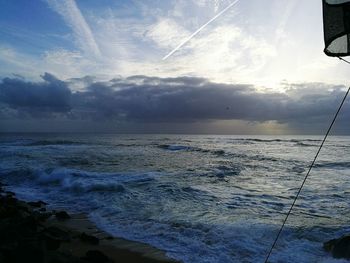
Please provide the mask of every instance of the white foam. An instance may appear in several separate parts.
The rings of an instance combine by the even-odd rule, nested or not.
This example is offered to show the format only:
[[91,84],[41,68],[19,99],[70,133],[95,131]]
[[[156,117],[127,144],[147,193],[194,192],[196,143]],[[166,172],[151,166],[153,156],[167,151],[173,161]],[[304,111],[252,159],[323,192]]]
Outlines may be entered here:
[[[101,216],[99,213],[93,213],[90,218],[101,228],[115,236],[141,242],[145,242],[168,252],[167,255],[175,259],[180,260],[186,263],[199,262],[207,263],[256,262],[263,262],[273,238],[276,228],[270,225],[256,224],[246,221],[235,222],[231,225],[205,225],[188,223],[183,225],[179,224],[175,227],[165,223],[145,220],[143,221],[123,219],[116,220]],[[322,243],[320,242],[297,238],[296,234],[289,229],[288,234],[281,237],[281,239],[272,256],[270,262],[303,263],[315,262],[332,263],[345,263],[346,261],[332,259],[322,248]]]
[[77,192],[102,191],[125,191],[123,184],[137,182],[145,182],[153,180],[159,174],[155,173],[127,173],[123,174],[119,173],[104,173],[90,172],[78,170],[63,168],[57,168],[50,172],[42,171],[37,172],[37,180],[40,184],[47,185],[56,185],[65,189]]

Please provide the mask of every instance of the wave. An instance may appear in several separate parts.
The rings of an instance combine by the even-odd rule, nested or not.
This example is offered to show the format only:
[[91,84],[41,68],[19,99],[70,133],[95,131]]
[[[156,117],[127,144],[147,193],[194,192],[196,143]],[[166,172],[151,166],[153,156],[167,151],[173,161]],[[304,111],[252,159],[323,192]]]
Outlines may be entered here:
[[247,142],[254,142],[252,143],[257,142],[291,142],[291,140],[283,139],[267,139],[251,138],[239,138],[235,139],[230,140],[232,141]]
[[321,168],[336,169],[349,169],[350,167],[350,162],[323,162],[321,163],[315,164],[316,169],[317,168]]
[[173,151],[185,151],[193,149],[194,150],[195,148],[189,146],[179,145],[168,145],[164,144],[166,145],[159,145],[158,147],[166,150]]
[[296,142],[297,147],[298,146],[307,147],[315,147],[319,145],[307,143],[301,142]]
[[26,144],[26,146],[42,146],[59,145],[83,145],[87,143],[85,143],[76,141],[64,140],[39,140],[41,141],[36,141]]
[[318,139],[299,139],[301,140],[294,139],[289,140],[292,142],[303,142],[301,141],[310,142],[322,142],[322,140]]
[[235,141],[249,143],[261,143],[278,142],[296,143],[309,142],[321,142],[321,140],[315,139],[268,139],[250,138],[236,138],[238,139],[233,139],[230,141]]
[[57,168],[50,171],[39,171],[34,174],[36,182],[42,185],[61,187],[62,189],[74,192],[106,192],[111,191],[118,192],[125,191],[125,185],[132,183],[146,183],[154,180],[157,174],[152,172],[148,173],[104,173],[90,172],[64,168]]
[[305,172],[305,169],[308,167],[306,166],[294,166],[290,168],[288,168],[288,171],[300,174]]
[[240,174],[244,167],[240,166],[221,165],[217,167],[216,168],[215,176],[219,178],[223,178],[229,176],[235,176],[240,175]]
[[240,139],[244,141],[260,142],[287,142],[290,140],[275,139]]
[[[99,227],[114,236],[118,236],[131,240],[147,243],[166,251],[168,256],[183,262],[203,262],[207,263],[222,262],[257,262],[261,261],[261,256],[266,254],[266,244],[272,242],[271,233],[278,231],[278,225],[257,223],[258,222],[248,219],[233,220],[228,224],[224,224],[208,222],[195,222],[179,219],[169,222],[164,220],[156,221],[134,220],[131,225],[129,218],[123,218],[119,220],[111,220],[109,214],[93,213],[89,216]],[[312,232],[316,236],[311,240],[308,239],[306,234],[297,231],[291,227],[286,227],[286,234],[281,237],[281,242],[288,245],[282,246],[279,251],[273,255],[272,262],[334,262],[322,249],[322,238],[317,237],[327,230],[322,229],[318,231],[308,228],[304,232],[308,233]]]
[[224,155],[226,152],[224,150],[220,149],[204,149],[199,147],[195,147],[183,145],[178,145],[165,144],[161,145],[158,145],[159,148],[166,150],[178,152],[176,151],[183,151],[196,152],[209,153],[217,155]]
[[212,153],[218,155],[224,155],[226,152],[223,150],[211,150]]
[[39,141],[32,141],[25,144],[23,145],[28,146],[53,146],[57,145],[62,146],[60,145],[74,146],[85,145],[100,146],[104,146],[109,147],[107,146],[120,147],[133,147],[144,146],[143,144],[131,143],[116,143],[118,144],[103,142],[97,142],[91,143],[83,141],[63,140],[41,140]]
[[33,140],[27,139],[17,139],[15,140],[8,140],[0,141],[0,146],[24,146],[29,144],[33,142]]

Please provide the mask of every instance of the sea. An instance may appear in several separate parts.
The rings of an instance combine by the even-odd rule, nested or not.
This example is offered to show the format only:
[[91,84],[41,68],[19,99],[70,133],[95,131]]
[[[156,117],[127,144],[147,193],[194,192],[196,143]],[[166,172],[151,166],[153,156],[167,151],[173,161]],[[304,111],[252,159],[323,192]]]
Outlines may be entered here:
[[[146,243],[165,251],[169,257],[188,263],[199,262],[207,263],[222,262],[263,262],[287,213],[322,140],[322,136],[259,136],[175,135],[57,134],[0,134],[0,179],[20,198],[27,200],[43,200],[55,208],[63,208],[73,213],[82,211],[99,227],[114,236]],[[323,242],[350,232],[350,137],[331,136],[325,144],[292,212],[270,258],[270,262],[344,262],[332,258],[323,248]]]

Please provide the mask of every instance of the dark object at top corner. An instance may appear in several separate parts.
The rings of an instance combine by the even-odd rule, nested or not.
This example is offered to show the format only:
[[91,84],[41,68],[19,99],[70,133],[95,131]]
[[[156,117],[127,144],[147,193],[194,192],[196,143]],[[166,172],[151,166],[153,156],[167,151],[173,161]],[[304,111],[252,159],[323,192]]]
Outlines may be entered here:
[[323,4],[323,21],[324,35],[325,47],[324,51],[326,55],[334,57],[341,57],[350,55],[350,0],[322,0]]

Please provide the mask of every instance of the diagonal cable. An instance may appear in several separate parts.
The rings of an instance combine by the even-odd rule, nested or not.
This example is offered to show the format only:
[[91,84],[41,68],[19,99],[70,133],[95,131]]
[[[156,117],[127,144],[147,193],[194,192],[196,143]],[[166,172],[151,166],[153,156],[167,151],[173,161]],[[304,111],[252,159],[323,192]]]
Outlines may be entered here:
[[298,191],[290,208],[284,220],[272,245],[266,258],[264,262],[267,263],[270,257],[272,252],[275,247],[280,236],[288,219],[302,190],[305,184],[316,161],[323,146],[326,141],[331,130],[343,106],[347,98],[350,91],[350,87],[349,87],[331,123],[321,144],[315,156],[313,161],[310,166],[308,171]]

